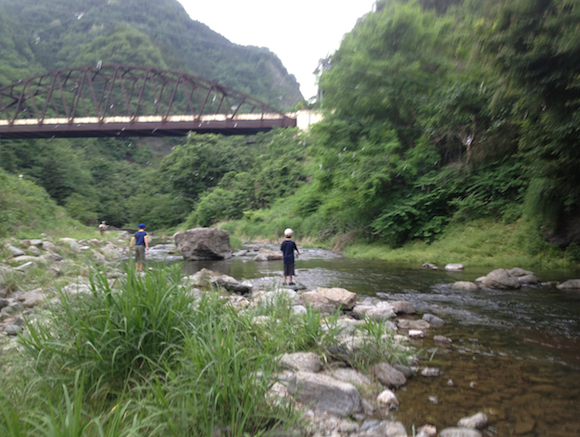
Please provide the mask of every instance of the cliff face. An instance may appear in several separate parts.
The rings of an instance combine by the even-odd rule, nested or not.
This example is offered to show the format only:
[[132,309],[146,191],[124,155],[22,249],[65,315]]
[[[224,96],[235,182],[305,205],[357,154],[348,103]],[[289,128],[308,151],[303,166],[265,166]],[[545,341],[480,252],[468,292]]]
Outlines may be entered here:
[[[54,0],[48,5],[44,0],[0,0],[0,22],[10,22],[10,28],[3,26],[3,34],[9,33],[7,37],[18,42],[3,46],[1,66],[10,53],[13,58],[28,59],[28,68],[32,74],[83,64],[101,61],[105,63],[118,62],[130,63],[147,61],[153,66],[188,72],[225,85],[247,93],[281,109],[290,107],[302,99],[296,78],[288,73],[277,56],[268,49],[234,44],[202,23],[191,19],[178,1],[171,0]],[[14,78],[0,68],[0,85],[10,83]]]

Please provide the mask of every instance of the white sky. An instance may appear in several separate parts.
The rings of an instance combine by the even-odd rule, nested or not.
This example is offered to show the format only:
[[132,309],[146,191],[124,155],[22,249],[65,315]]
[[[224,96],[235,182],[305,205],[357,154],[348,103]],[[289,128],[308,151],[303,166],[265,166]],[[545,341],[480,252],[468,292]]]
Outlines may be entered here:
[[353,29],[358,18],[372,10],[375,0],[292,0],[288,1],[274,0],[179,0],[192,19],[202,22],[234,43],[268,48],[278,56],[290,74],[294,74],[300,84],[302,94],[306,100],[316,95],[315,77],[313,73],[317,67],[319,59],[324,58],[339,48],[343,35]]

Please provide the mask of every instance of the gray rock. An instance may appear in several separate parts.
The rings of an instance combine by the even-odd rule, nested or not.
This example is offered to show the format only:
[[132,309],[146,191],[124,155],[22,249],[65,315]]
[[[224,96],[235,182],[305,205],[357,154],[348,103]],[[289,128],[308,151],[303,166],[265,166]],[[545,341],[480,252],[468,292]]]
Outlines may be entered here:
[[42,249],[46,251],[53,252],[54,252],[58,249],[57,248],[52,242],[47,241],[43,241],[42,244]]
[[580,289],[580,279],[572,279],[564,282],[555,286],[559,289]]
[[291,307],[295,315],[300,315],[307,314],[307,309],[305,306],[301,305],[295,305]]
[[221,287],[227,290],[235,293],[246,294],[252,292],[252,285],[243,283],[238,281],[234,278],[226,275],[221,275],[213,278],[209,281],[213,284],[212,285]]
[[435,426],[431,425],[425,425],[417,429],[417,433],[416,437],[436,437],[437,435],[437,430]]
[[411,338],[418,339],[426,337],[424,331],[420,330],[409,330],[408,335]]
[[533,274],[529,275],[519,276],[517,278],[520,283],[520,284],[525,285],[532,284],[536,284],[540,283],[540,280]]
[[253,297],[257,299],[259,295],[259,298],[260,301],[267,305],[275,305],[280,302],[286,305],[298,305],[300,301],[300,297],[297,292],[291,289],[278,289],[280,290],[271,291],[260,294]]
[[315,373],[319,373],[322,367],[320,359],[318,355],[312,352],[297,352],[299,353],[283,354],[280,359],[280,364],[285,368],[296,371]]
[[275,251],[267,249],[263,247],[259,249],[258,254],[254,257],[253,261],[264,261],[279,260],[283,260],[283,255],[281,251]]
[[73,252],[80,253],[80,246],[76,240],[71,238],[61,238],[60,241],[65,244],[69,246],[69,247]]
[[427,367],[421,371],[421,375],[423,376],[430,377],[439,376],[441,373],[440,369]]
[[326,375],[303,372],[296,372],[296,385],[292,384],[288,387],[289,392],[294,395],[297,401],[307,405],[316,410],[322,412],[326,412],[342,417],[349,416],[358,412],[361,410],[361,398],[357,389],[351,384],[338,381]]
[[520,277],[525,276],[534,275],[534,273],[530,271],[525,270],[518,267],[516,267],[509,270],[508,271],[509,275],[515,277]]
[[361,427],[358,435],[361,437],[409,437],[402,423],[401,422],[381,421],[383,422],[373,421],[369,421],[367,420]]
[[37,289],[26,293],[16,299],[20,301],[25,308],[31,308],[44,302],[46,298],[45,294],[43,293],[41,289]]
[[377,401],[379,405],[388,409],[394,409],[399,406],[399,402],[394,392],[388,389],[386,389],[380,393],[377,397]]
[[342,288],[325,288],[319,287],[316,291],[319,295],[324,297],[327,299],[338,308],[350,310],[355,306],[356,302],[356,294]]
[[42,262],[39,257],[34,256],[24,255],[25,256],[20,256],[12,259],[12,262],[23,264],[27,262],[35,262],[40,261]]
[[442,319],[438,317],[428,313],[427,313],[423,315],[423,320],[427,321],[430,325],[435,326],[443,326],[445,323]]
[[37,257],[41,255],[41,253],[37,246],[30,246],[27,250],[27,252],[29,255]]
[[69,294],[87,293],[91,293],[91,291],[90,287],[86,284],[70,284],[64,287],[60,290],[64,293]]
[[324,314],[332,314],[336,312],[337,306],[328,299],[314,291],[310,292],[303,293],[300,297],[305,306],[310,307]]
[[17,257],[24,256],[25,254],[25,252],[20,249],[15,247],[11,245],[10,244],[7,248],[12,255],[12,257]]
[[44,244],[43,240],[37,239],[30,239],[29,242],[31,246],[40,247]]
[[63,257],[61,255],[53,253],[48,253],[50,254],[45,254],[38,257],[38,260],[46,264],[51,264],[57,262],[63,261]]
[[422,266],[423,268],[427,268],[435,270],[438,270],[438,267],[434,264],[427,262],[425,263],[423,263]]
[[412,303],[407,301],[396,301],[389,303],[393,306],[394,312],[398,315],[411,315],[416,313],[415,309]]
[[393,364],[393,367],[397,370],[401,372],[407,379],[411,378],[413,376],[413,372],[411,368],[407,366],[400,364]]
[[8,306],[10,301],[4,298],[0,298],[0,309],[1,309]]
[[464,265],[459,263],[450,263],[445,266],[445,270],[450,271],[463,271],[464,269]]
[[439,436],[442,437],[482,437],[482,433],[474,429],[466,428],[455,427],[451,427],[445,429],[440,432]]
[[460,281],[453,283],[452,287],[452,289],[468,291],[474,291],[479,289],[479,287],[476,283],[467,281]]
[[491,272],[483,279],[482,284],[485,288],[500,289],[517,289],[521,287],[521,285],[517,278],[510,275],[509,272],[504,269],[496,269]]
[[431,325],[427,321],[423,320],[398,319],[396,322],[397,326],[401,329],[409,330],[413,329],[414,330],[427,330],[431,328]]
[[441,335],[437,335],[433,337],[434,342],[440,344],[445,345],[453,343],[451,342],[453,341],[449,338]]
[[469,417],[465,417],[459,420],[457,426],[459,427],[475,429],[483,429],[488,423],[488,419],[487,415],[483,412],[479,412],[474,415]]
[[4,327],[4,333],[11,336],[15,336],[21,333],[22,333],[22,327],[14,324],[9,324]]
[[231,258],[232,254],[229,237],[229,232],[213,228],[196,228],[181,232],[177,232],[173,236],[178,252],[182,255],[184,259],[197,260],[214,260],[227,259]]
[[247,255],[249,251],[247,250],[240,250],[238,251],[233,253],[234,258],[235,257],[239,257]]
[[111,243],[107,243],[104,247],[100,248],[100,251],[104,256],[107,261],[116,261],[120,259],[121,257],[119,252],[115,246]]
[[397,388],[402,386],[406,383],[406,379],[403,373],[398,370],[387,363],[379,363],[373,367],[373,373],[382,384],[389,388]]
[[331,371],[328,375],[340,381],[349,383],[359,387],[364,386],[371,386],[372,382],[368,377],[361,373],[353,369],[349,368],[339,368]]
[[38,265],[34,262],[30,261],[31,262],[28,262],[15,268],[14,269],[14,270],[24,272],[31,269],[32,268],[37,266]]

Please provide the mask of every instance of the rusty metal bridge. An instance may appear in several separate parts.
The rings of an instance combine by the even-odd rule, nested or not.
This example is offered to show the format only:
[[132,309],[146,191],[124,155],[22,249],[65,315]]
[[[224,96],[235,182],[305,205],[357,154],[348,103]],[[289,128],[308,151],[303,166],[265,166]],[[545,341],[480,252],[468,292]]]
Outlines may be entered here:
[[149,67],[118,65],[88,66],[61,70],[25,79],[0,88],[0,139],[11,139],[90,137],[183,136],[190,131],[202,133],[217,133],[227,135],[252,134],[278,127],[296,127],[296,120],[248,95],[196,76]]

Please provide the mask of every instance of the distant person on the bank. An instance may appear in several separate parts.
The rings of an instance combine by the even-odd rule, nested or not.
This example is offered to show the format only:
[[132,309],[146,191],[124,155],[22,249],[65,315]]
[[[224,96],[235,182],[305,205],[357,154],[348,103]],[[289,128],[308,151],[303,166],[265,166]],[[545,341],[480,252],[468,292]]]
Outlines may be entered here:
[[103,222],[99,225],[99,229],[102,237],[103,236],[104,237],[105,236],[105,232],[108,227],[108,226],[105,221],[101,221]]
[[286,285],[286,280],[288,276],[289,281],[288,285],[295,285],[293,282],[293,277],[295,274],[295,265],[294,250],[300,255],[300,253],[294,241],[292,241],[293,229],[287,228],[284,232],[286,238],[283,242],[281,246],[281,250],[283,254],[284,258],[284,266],[283,285]]
[[135,233],[131,240],[130,245],[130,249],[135,243],[135,250],[134,254],[135,260],[135,271],[143,271],[143,267],[145,260],[145,252],[149,249],[147,233],[145,232],[146,226],[142,223],[138,225],[139,230]]

